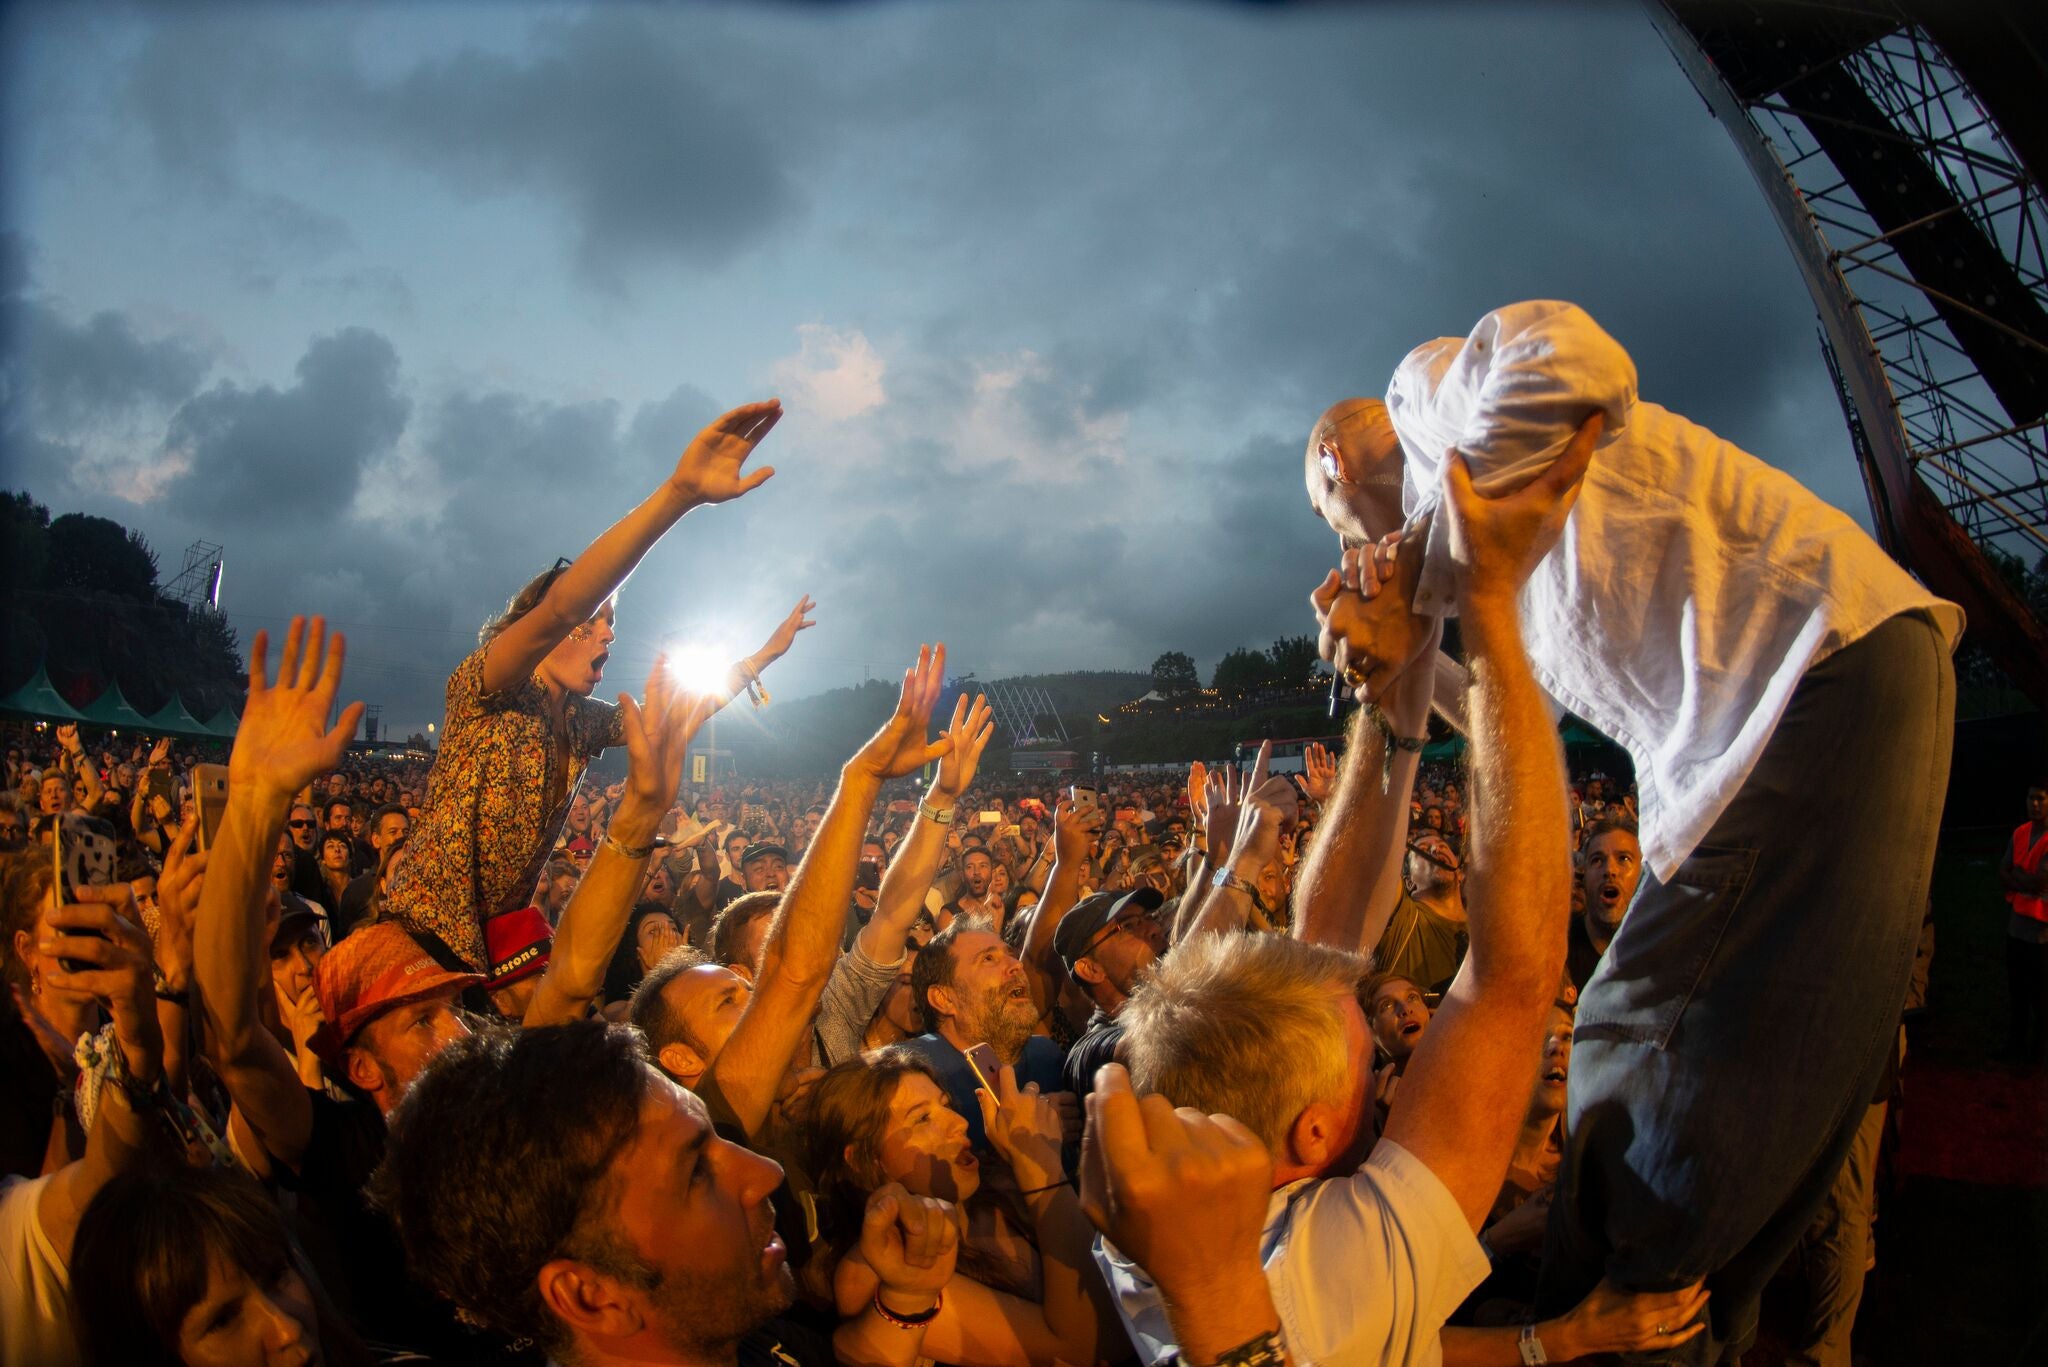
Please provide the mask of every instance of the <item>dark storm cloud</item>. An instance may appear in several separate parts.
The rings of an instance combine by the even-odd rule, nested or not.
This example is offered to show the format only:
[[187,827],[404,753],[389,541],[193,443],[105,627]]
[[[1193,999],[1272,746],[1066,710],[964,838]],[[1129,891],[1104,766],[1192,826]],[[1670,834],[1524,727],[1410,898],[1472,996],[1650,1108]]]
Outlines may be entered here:
[[[133,64],[127,90],[161,162],[216,192],[234,190],[243,179],[238,150],[249,125],[305,137],[324,147],[374,145],[471,196],[538,195],[569,214],[579,268],[586,278],[616,288],[625,268],[658,259],[713,266],[758,243],[763,233],[798,210],[801,199],[756,111],[759,74],[739,80],[719,49],[637,11],[620,10],[535,25],[528,51],[516,57],[472,47],[419,61],[388,77],[366,69],[332,15],[288,24],[258,12],[165,24],[152,34]],[[327,248],[348,241],[346,226],[290,201],[267,195],[256,203],[275,233]]]
[[399,390],[399,359],[389,340],[369,329],[351,328],[314,341],[296,367],[296,382],[284,390],[266,385],[245,389],[226,382],[188,401],[173,417],[165,440],[169,458],[186,461],[186,468],[168,486],[170,505],[182,514],[230,523],[263,523],[295,509],[338,511],[350,508],[367,464],[392,446],[406,426],[411,403]]
[[84,425],[122,416],[143,405],[174,405],[193,393],[212,361],[202,347],[182,338],[146,339],[138,335],[127,316],[105,310],[80,323],[72,323],[42,303],[14,296],[0,301],[0,331],[7,339],[3,404],[26,400],[31,421],[45,433],[71,433]]

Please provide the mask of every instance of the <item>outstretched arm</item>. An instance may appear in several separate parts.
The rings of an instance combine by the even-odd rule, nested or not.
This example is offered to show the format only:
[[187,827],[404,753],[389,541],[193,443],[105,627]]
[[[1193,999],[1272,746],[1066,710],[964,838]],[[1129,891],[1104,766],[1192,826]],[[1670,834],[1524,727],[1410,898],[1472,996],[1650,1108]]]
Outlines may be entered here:
[[939,774],[923,800],[909,836],[901,843],[882,880],[874,913],[858,938],[859,947],[872,962],[885,965],[901,962],[907,937],[935,877],[948,828],[933,817],[957,811],[958,802],[973,780],[981,756],[993,733],[992,709],[979,694],[971,701],[963,694],[957,702],[944,737],[950,748],[940,763]]
[[349,704],[331,730],[328,725],[341,680],[346,644],[341,633],[327,639],[324,618],[293,618],[288,630],[275,684],[266,677],[267,634],[259,631],[252,642],[247,701],[230,756],[227,810],[201,886],[194,938],[194,979],[213,1063],[244,1121],[270,1156],[291,1166],[301,1158],[310,1133],[311,1108],[296,1067],[259,1016],[260,995],[271,990],[265,920],[269,868],[295,794],[314,778],[337,768],[363,711],[360,703]]
[[1027,913],[1029,920],[1022,959],[1030,981],[1034,999],[1042,1015],[1055,1006],[1066,971],[1053,950],[1054,937],[1059,921],[1077,902],[1082,868],[1087,861],[1089,848],[1107,818],[1099,806],[1089,813],[1077,813],[1070,798],[1057,800],[1054,809],[1054,861],[1043,896]]
[[897,708],[878,733],[847,763],[820,826],[779,905],[763,946],[761,974],[744,1014],[711,1067],[717,1083],[749,1136],[762,1126],[786,1072],[809,1039],[812,1020],[837,957],[856,875],[861,838],[884,782],[910,773],[949,752],[950,740],[926,744],[927,725],[943,684],[944,646],[921,647],[918,665],[906,670]]
[[684,451],[672,475],[652,495],[607,530],[555,578],[539,604],[500,634],[486,649],[482,681],[484,692],[495,692],[524,681],[552,649],[589,618],[617,590],[652,546],[682,517],[694,508],[740,497],[773,476],[772,466],[742,474],[743,463],[782,415],[778,399],[734,408],[701,431]]
[[1487,500],[1475,494],[1463,461],[1454,458],[1449,477],[1449,501],[1467,651],[1472,664],[1472,829],[1467,894],[1470,951],[1405,1074],[1385,1138],[1406,1148],[1441,1180],[1478,1231],[1496,1197],[1539,1061],[1538,1041],[1562,972],[1571,900],[1563,756],[1544,695],[1536,683],[1520,635],[1517,599],[1522,584],[1561,532],[1598,432],[1597,418],[1585,428],[1570,455],[1517,494]]
[[622,694],[620,704],[629,768],[626,791],[589,868],[563,912],[549,961],[521,1023],[530,1028],[577,1020],[602,990],[605,972],[624,931],[658,827],[679,786],[687,747],[698,727],[724,703],[722,697],[681,692],[668,673],[666,656],[657,656],[641,704]]

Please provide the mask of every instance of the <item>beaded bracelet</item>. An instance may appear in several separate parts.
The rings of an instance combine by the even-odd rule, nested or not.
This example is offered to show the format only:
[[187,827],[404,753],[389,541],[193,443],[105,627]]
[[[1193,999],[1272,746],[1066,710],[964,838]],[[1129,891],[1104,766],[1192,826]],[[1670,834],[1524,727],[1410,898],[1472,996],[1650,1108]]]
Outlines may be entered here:
[[943,1306],[943,1291],[936,1294],[933,1304],[928,1310],[907,1316],[891,1310],[882,1301],[882,1288],[878,1285],[872,1301],[873,1307],[879,1316],[888,1323],[901,1329],[912,1329],[923,1328],[935,1319]]

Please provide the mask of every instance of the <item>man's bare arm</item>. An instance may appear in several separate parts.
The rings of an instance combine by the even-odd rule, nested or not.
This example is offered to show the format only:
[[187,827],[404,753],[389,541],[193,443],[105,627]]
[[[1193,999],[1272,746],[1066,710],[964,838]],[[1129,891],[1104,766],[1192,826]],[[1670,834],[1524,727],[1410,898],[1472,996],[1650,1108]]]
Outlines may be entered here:
[[1476,1232],[1496,1197],[1539,1063],[1539,1039],[1563,969],[1571,893],[1565,777],[1561,745],[1521,639],[1517,595],[1536,563],[1560,535],[1598,434],[1598,419],[1589,422],[1565,457],[1520,492],[1492,501],[1476,495],[1462,459],[1453,459],[1446,487],[1466,646],[1472,669],[1472,829],[1466,898],[1471,949],[1403,1078],[1401,1099],[1384,1136],[1419,1158],[1449,1189]]

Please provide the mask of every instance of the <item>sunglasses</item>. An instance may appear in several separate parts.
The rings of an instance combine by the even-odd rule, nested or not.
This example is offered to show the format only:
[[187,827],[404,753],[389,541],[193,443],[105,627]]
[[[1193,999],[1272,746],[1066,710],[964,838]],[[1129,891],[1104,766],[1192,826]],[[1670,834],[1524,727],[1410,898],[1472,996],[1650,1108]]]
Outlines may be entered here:
[[304,829],[309,828],[315,825],[314,821],[310,819],[293,819],[288,822],[289,826],[294,829]]

